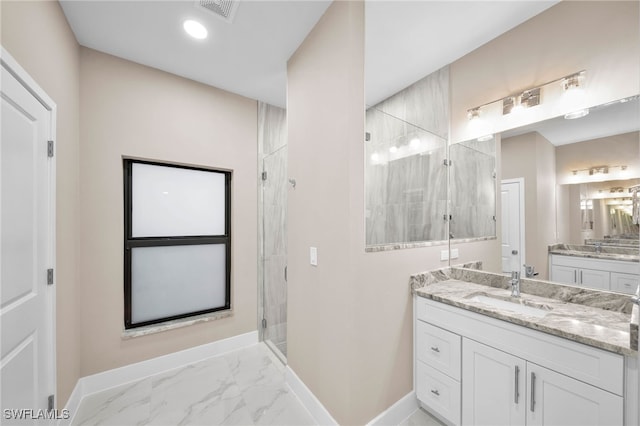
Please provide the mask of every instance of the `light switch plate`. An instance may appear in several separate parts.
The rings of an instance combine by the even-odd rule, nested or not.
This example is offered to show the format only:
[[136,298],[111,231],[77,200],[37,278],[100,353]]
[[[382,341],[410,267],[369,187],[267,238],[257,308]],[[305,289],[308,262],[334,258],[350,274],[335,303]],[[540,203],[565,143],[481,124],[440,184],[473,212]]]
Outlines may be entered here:
[[310,264],[313,266],[317,266],[318,264],[318,259],[317,248],[315,247],[310,247]]
[[451,249],[451,259],[457,259],[459,256],[459,249],[455,248],[457,249]]

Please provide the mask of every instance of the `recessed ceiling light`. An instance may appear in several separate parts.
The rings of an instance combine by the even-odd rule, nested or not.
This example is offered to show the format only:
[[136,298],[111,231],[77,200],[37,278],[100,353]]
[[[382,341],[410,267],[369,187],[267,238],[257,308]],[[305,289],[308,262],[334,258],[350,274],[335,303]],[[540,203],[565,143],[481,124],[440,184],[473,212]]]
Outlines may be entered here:
[[204,39],[207,37],[208,33],[207,29],[200,23],[196,21],[192,20],[186,20],[183,24],[184,30],[192,37],[198,39]]

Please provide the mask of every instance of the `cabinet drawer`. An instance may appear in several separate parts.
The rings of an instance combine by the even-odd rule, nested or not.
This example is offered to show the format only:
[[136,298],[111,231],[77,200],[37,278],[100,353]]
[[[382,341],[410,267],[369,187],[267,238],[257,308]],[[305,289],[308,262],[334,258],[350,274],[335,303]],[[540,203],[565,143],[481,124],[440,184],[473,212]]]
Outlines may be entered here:
[[417,359],[451,377],[456,380],[460,380],[460,375],[461,337],[455,334],[421,321],[417,321],[416,338],[416,357]]
[[640,276],[631,274],[627,274],[612,272],[611,275],[611,287],[610,287],[612,291],[621,292],[629,294],[634,294],[637,288],[640,283]]
[[456,425],[460,425],[461,402],[460,389],[460,382],[455,380],[433,368],[417,360],[416,383],[416,388],[417,398],[426,406],[437,413],[445,419]]
[[572,267],[580,269],[584,269],[631,274],[636,274],[640,273],[640,264],[637,262],[624,261],[618,260],[608,260],[570,256],[551,254],[550,264],[553,265]]

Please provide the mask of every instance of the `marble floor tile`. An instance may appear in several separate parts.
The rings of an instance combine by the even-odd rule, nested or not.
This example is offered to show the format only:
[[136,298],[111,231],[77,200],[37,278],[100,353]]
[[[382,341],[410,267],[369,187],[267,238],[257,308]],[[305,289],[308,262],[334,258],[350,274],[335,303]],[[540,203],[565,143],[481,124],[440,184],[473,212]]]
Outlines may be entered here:
[[444,424],[424,410],[419,407],[414,413],[398,426],[444,426]]
[[75,416],[72,424],[77,426],[120,424],[143,424],[149,419],[150,411],[151,379],[145,379],[104,391],[97,394],[90,395],[84,398]]
[[285,382],[285,367],[266,346],[262,343],[158,374],[148,378],[84,397],[72,422],[73,426],[106,425],[278,425],[313,425],[313,419]]

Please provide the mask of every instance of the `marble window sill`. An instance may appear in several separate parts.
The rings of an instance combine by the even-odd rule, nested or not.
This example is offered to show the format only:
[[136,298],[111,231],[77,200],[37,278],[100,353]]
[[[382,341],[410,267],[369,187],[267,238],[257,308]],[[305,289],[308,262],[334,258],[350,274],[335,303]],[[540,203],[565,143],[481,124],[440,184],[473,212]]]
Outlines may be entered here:
[[122,335],[122,339],[125,340],[148,335],[190,326],[196,324],[203,323],[229,317],[233,315],[233,310],[226,310],[224,311],[219,311],[186,318],[169,321],[163,323],[150,325],[127,330],[128,329],[123,330]]

